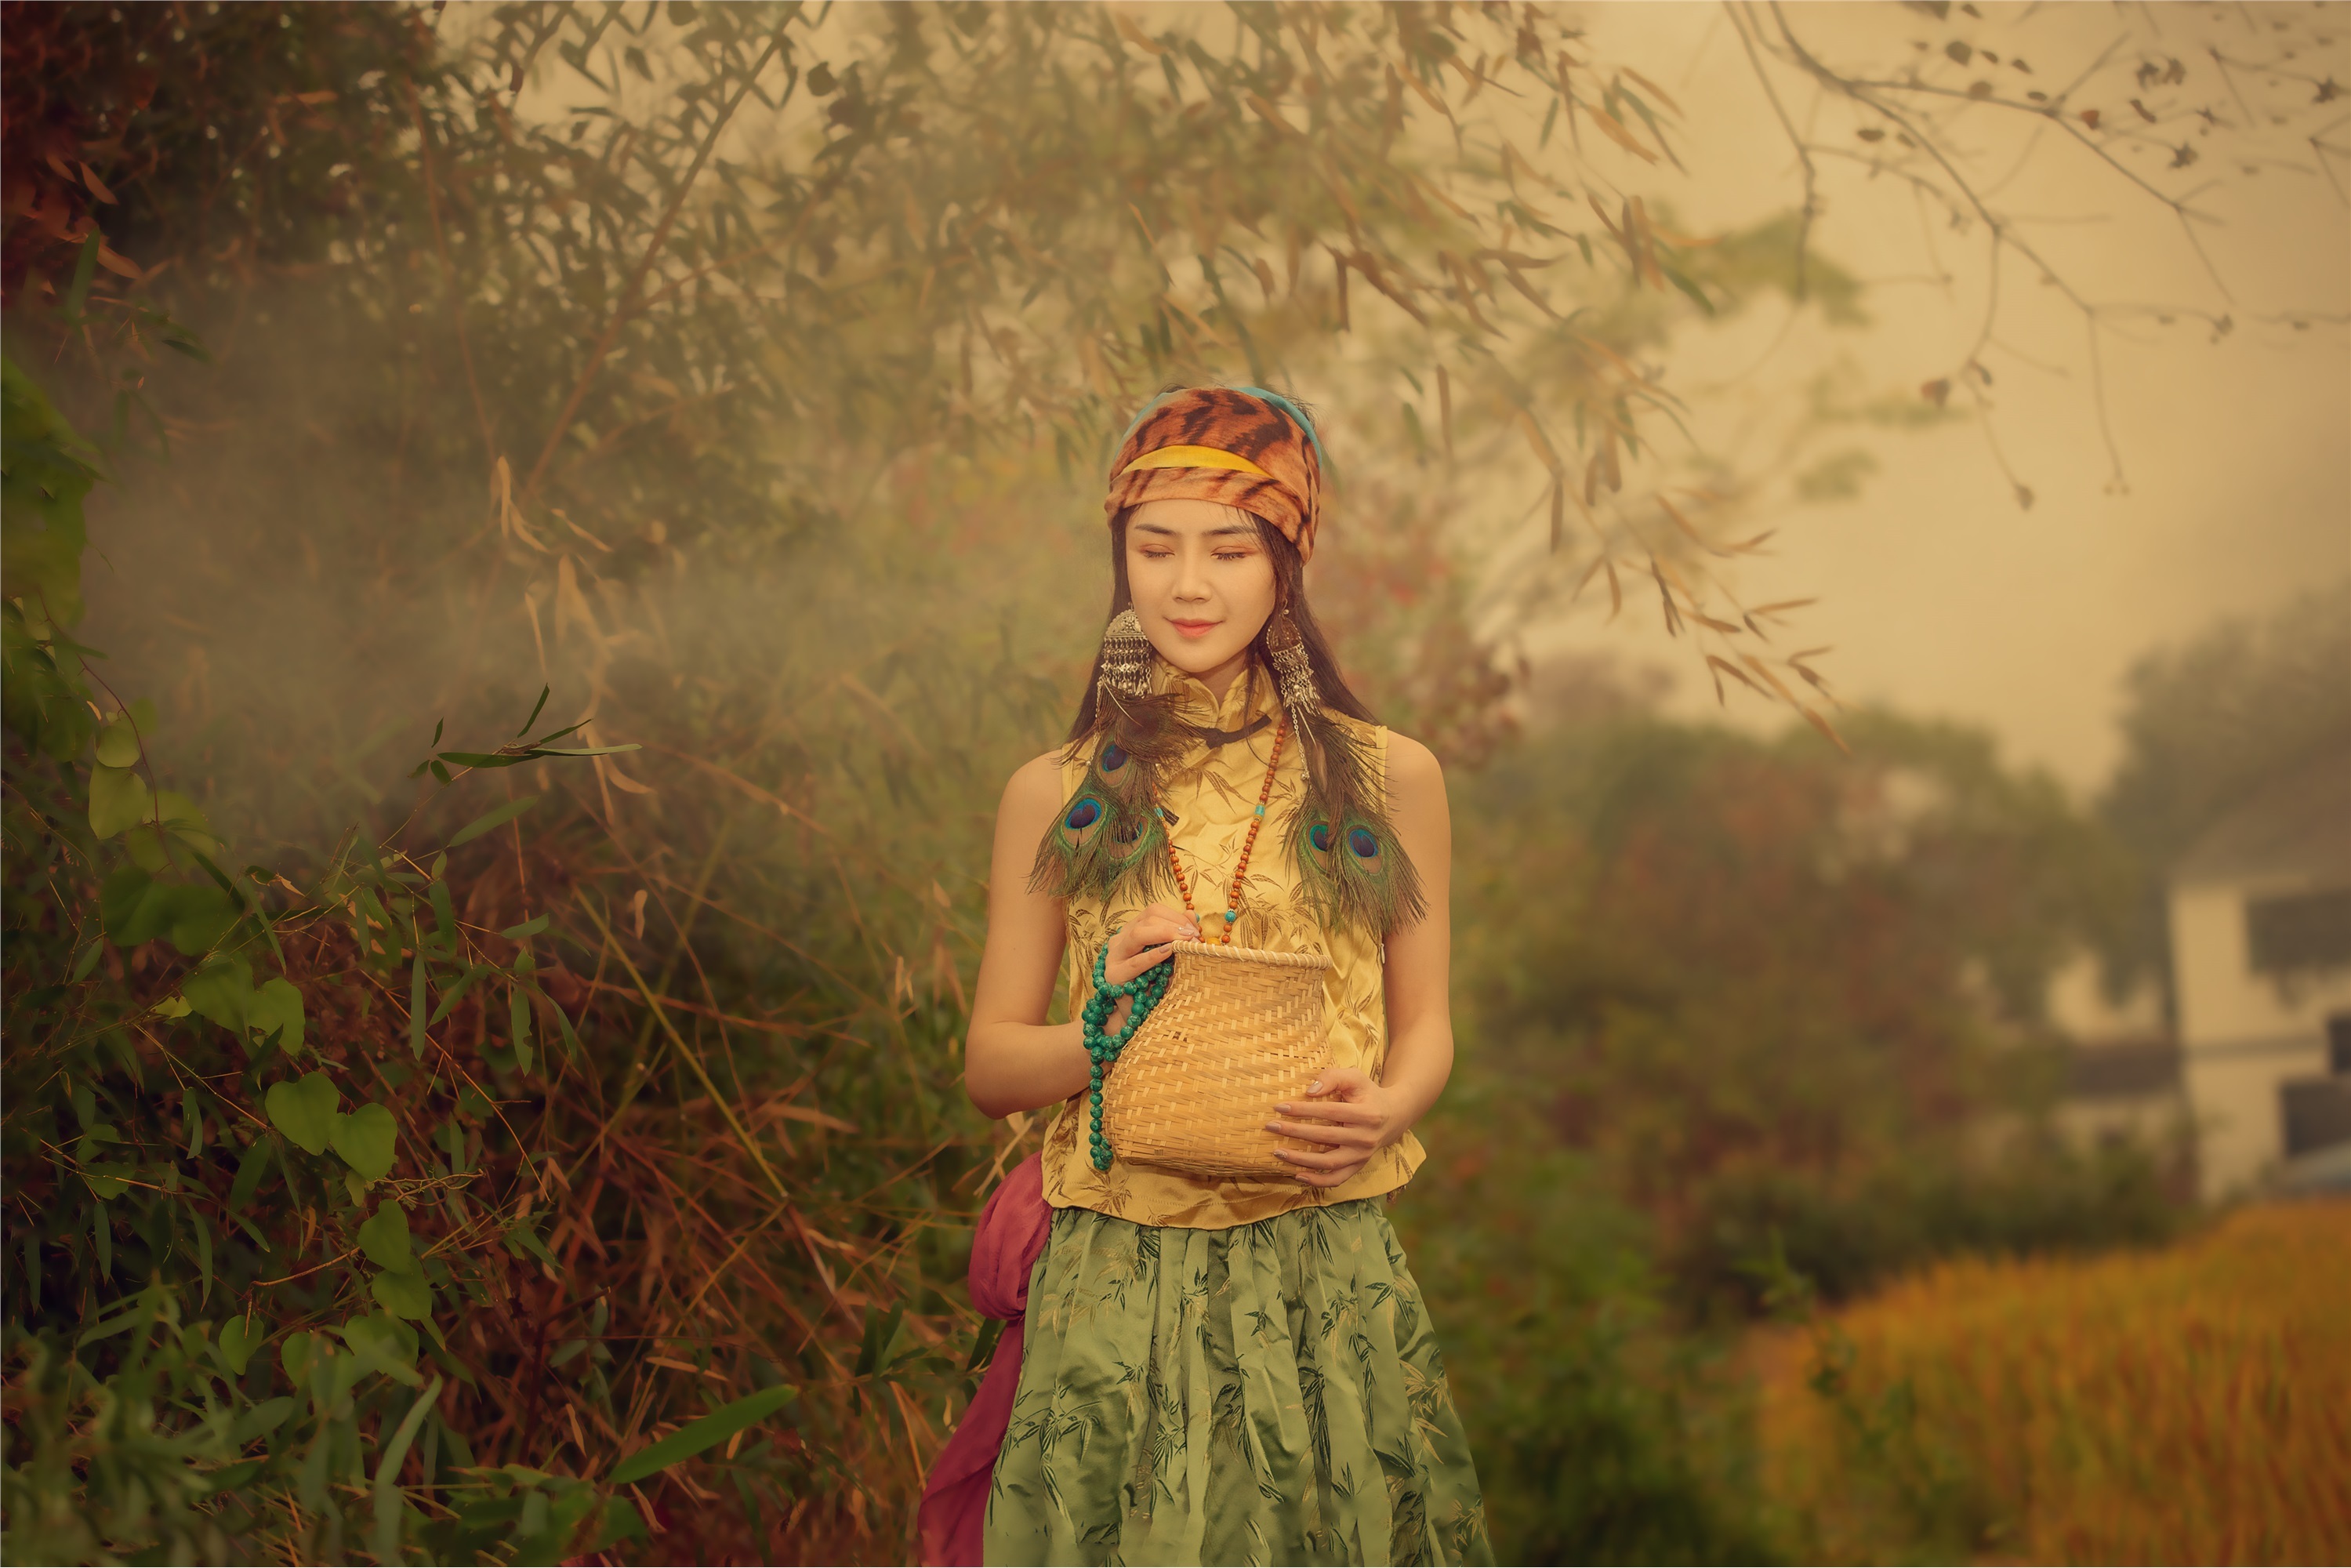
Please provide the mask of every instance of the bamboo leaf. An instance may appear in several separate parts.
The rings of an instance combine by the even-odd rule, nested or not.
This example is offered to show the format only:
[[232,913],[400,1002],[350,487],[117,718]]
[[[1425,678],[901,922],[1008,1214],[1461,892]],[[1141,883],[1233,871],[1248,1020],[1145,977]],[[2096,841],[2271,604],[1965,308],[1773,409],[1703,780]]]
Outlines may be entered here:
[[400,1563],[400,1534],[404,1504],[397,1486],[397,1477],[418,1430],[434,1409],[444,1380],[436,1375],[413,1403],[381,1455],[372,1486],[374,1521],[371,1540],[371,1552],[379,1563],[391,1564]]
[[1657,155],[1644,145],[1617,120],[1596,103],[1587,102],[1580,105],[1605,135],[1624,148],[1647,162],[1656,162]]
[[[544,708],[551,693],[551,685],[543,685],[540,695],[524,725],[518,727],[515,733],[517,737],[526,733]],[[437,731],[435,740],[437,745],[438,736]]]
[[241,1216],[256,1193],[271,1153],[271,1145],[266,1137],[256,1137],[242,1156],[228,1198],[228,1210],[234,1216]]
[[539,797],[532,794],[509,801],[475,820],[451,838],[447,846],[453,849],[466,844],[522,815],[536,805]]
[[436,1026],[448,1017],[474,984],[491,972],[491,965],[476,964],[468,968],[453,986],[443,989],[441,1002],[428,1019],[430,1024]]
[[414,956],[412,973],[408,1022],[409,1041],[413,1059],[422,1060],[427,1040],[425,1006],[426,1002],[427,965],[421,941]]
[[621,1462],[607,1478],[607,1484],[615,1487],[632,1484],[705,1450],[763,1421],[797,1397],[798,1389],[789,1385],[778,1385],[728,1405],[679,1429]]

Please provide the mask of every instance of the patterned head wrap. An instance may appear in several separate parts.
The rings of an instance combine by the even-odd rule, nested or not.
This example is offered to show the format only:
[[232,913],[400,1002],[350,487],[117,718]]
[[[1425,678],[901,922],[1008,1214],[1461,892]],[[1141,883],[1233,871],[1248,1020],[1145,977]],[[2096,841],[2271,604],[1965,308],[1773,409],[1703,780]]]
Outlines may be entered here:
[[1112,517],[1151,499],[1194,498],[1231,506],[1272,523],[1296,546],[1302,559],[1311,559],[1321,514],[1324,472],[1318,438],[1306,416],[1286,399],[1257,388],[1203,387],[1170,392],[1145,408],[1130,429],[1113,462],[1104,509]]

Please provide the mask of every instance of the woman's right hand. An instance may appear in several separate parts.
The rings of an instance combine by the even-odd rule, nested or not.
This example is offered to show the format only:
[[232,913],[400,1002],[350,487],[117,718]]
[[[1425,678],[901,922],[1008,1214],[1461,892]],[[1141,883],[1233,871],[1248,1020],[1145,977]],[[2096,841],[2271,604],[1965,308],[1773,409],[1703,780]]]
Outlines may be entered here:
[[1174,940],[1198,941],[1201,936],[1192,913],[1179,905],[1163,903],[1152,905],[1111,937],[1103,970],[1107,982],[1123,984],[1171,956]]

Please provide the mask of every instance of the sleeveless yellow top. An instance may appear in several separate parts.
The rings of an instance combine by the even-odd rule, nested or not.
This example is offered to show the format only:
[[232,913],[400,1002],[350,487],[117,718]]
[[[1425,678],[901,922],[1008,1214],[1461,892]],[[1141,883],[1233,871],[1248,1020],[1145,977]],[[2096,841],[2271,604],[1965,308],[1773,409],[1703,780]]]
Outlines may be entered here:
[[[1091,1209],[1142,1225],[1218,1228],[1248,1224],[1294,1209],[1384,1195],[1405,1186],[1424,1161],[1426,1152],[1411,1134],[1374,1154],[1362,1171],[1343,1186],[1325,1189],[1290,1180],[1207,1180],[1114,1162],[1106,1173],[1093,1169],[1085,1135],[1085,1092],[1062,1104],[1046,1137],[1042,1158],[1044,1196],[1051,1207]],[[1384,986],[1384,944],[1376,935],[1324,929],[1300,886],[1297,866],[1283,844],[1302,793],[1302,750],[1294,743],[1284,746],[1265,821],[1249,861],[1233,937],[1236,946],[1328,955],[1324,997],[1332,1065],[1359,1067],[1375,1082],[1382,1076],[1387,1040]],[[1280,712],[1271,675],[1254,666],[1217,702],[1199,680],[1155,661],[1157,688],[1177,694],[1186,723],[1233,733],[1264,715],[1276,721],[1252,735],[1215,747],[1198,742],[1170,775],[1160,804],[1174,814],[1168,834],[1190,883],[1204,937],[1221,921],[1223,904],[1263,785]],[[1070,1014],[1073,1019],[1092,995],[1093,957],[1112,934],[1140,915],[1143,904],[1130,894],[1111,904],[1090,893],[1068,902],[1065,956]],[[1384,776],[1388,731],[1333,715],[1365,736]],[[1082,779],[1086,758],[1081,754],[1061,764],[1064,799]]]

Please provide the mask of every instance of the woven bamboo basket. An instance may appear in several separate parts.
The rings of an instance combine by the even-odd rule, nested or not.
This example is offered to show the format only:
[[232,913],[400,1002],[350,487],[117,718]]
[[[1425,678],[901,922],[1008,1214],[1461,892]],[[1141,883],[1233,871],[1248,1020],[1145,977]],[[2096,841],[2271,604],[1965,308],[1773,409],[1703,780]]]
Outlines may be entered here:
[[1329,957],[1180,941],[1174,944],[1174,971],[1163,998],[1124,1047],[1104,1082],[1102,1127],[1118,1160],[1215,1180],[1290,1176],[1300,1168],[1276,1157],[1277,1147],[1306,1152],[1322,1147],[1266,1131],[1279,1103],[1304,1098],[1309,1084],[1330,1062],[1322,985]]

